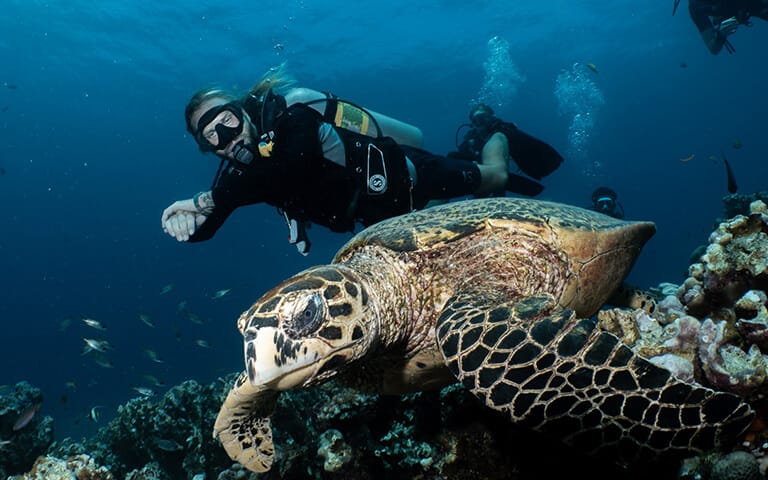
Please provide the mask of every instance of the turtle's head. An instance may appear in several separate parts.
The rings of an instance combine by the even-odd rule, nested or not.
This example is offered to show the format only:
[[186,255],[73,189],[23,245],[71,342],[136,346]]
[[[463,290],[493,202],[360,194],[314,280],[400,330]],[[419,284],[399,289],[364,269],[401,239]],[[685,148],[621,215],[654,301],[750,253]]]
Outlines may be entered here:
[[238,318],[238,327],[244,338],[245,360],[246,369],[250,384],[276,390],[284,390],[319,383],[332,377],[347,365],[365,355],[378,337],[379,319],[371,309],[367,290],[356,274],[346,267],[335,265],[326,265],[309,269],[285,281],[267,293]]

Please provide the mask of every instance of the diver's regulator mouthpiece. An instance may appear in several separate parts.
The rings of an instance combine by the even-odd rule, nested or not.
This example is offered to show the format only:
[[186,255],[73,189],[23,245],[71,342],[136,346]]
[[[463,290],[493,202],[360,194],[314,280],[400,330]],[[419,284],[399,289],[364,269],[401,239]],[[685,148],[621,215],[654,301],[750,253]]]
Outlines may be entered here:
[[232,152],[235,160],[240,163],[246,165],[250,165],[253,160],[255,156],[253,152],[245,145],[244,141],[239,141],[233,148]]

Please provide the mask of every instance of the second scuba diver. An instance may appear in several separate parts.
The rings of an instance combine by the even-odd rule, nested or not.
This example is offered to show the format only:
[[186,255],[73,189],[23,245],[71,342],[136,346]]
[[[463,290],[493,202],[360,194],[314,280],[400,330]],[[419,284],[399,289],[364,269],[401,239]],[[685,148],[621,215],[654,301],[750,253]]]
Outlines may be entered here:
[[[522,131],[513,122],[506,122],[497,117],[491,107],[483,103],[479,103],[471,108],[469,116],[470,123],[462,125],[456,131],[457,151],[449,154],[451,158],[459,158],[476,162],[480,161],[489,140],[497,137],[505,144],[505,148],[521,172],[528,177],[509,172],[505,190],[529,196],[537,196],[545,187],[537,181],[555,171],[563,161],[563,157],[552,147],[546,143]],[[460,144],[458,141],[458,136],[463,127],[469,127]]]

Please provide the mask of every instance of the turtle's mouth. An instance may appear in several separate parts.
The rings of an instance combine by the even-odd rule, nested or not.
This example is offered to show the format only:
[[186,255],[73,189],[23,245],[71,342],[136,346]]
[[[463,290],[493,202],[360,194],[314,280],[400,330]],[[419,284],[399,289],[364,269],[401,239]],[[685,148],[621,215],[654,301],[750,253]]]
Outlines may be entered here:
[[252,385],[265,387],[272,390],[282,391],[306,385],[316,377],[326,363],[325,360],[341,351],[348,349],[351,345],[335,347],[316,339],[306,339],[299,341],[291,339],[282,330],[272,327],[263,327],[257,330],[246,332],[244,347],[245,353],[245,365],[249,380]]

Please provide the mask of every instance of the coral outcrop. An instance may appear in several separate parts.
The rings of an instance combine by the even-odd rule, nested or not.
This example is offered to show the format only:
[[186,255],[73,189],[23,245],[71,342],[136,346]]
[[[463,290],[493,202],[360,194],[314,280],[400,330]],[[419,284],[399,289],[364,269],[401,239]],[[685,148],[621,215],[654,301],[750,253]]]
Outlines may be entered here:
[[27,471],[37,457],[43,455],[54,441],[53,426],[53,419],[41,413],[43,406],[43,395],[39,388],[34,387],[23,380],[14,386],[8,388],[6,392],[0,396],[0,478],[5,478],[9,475],[19,474]]
[[52,456],[39,457],[29,472],[18,476],[9,477],[9,480],[68,480],[72,479],[81,480],[114,480],[115,478],[109,470],[110,469],[98,465],[93,458],[86,454],[77,455],[65,458],[59,458]]
[[641,310],[605,310],[598,314],[600,326],[618,336],[640,354],[688,381],[693,380],[719,390],[730,391],[751,400],[764,395],[768,378],[768,325],[768,297],[765,292],[768,287],[768,209],[762,201],[755,201],[750,206],[750,215],[740,215],[720,223],[709,239],[709,244],[700,259],[689,267],[689,276],[673,295],[669,295],[659,303],[657,311],[650,315]]

